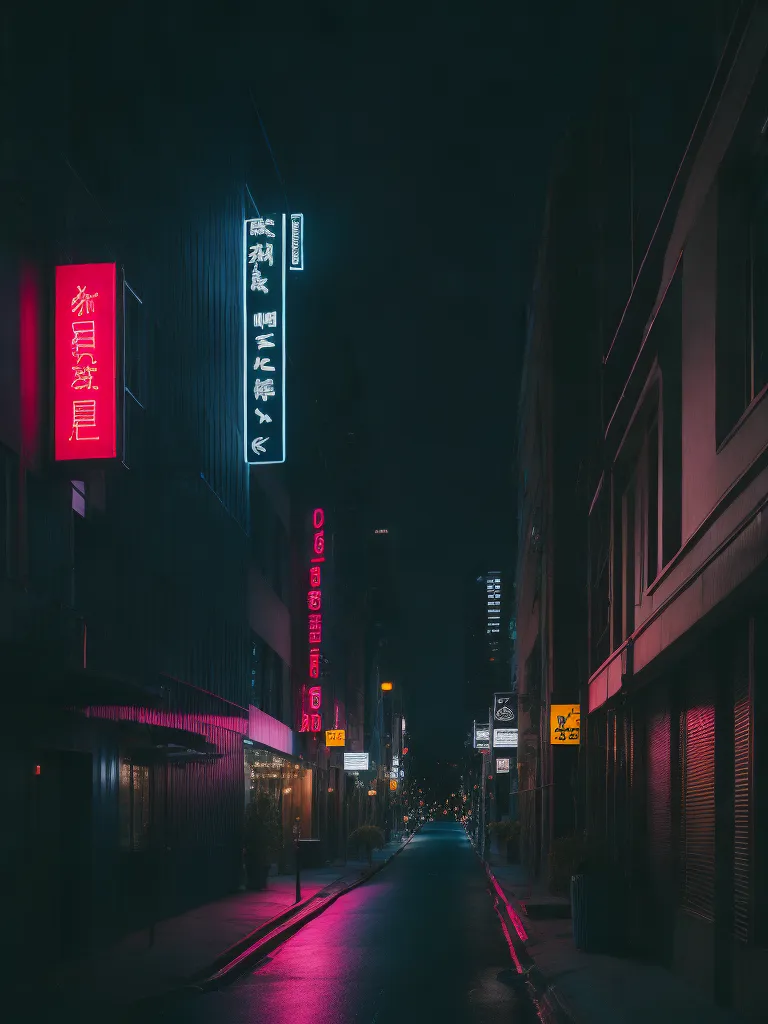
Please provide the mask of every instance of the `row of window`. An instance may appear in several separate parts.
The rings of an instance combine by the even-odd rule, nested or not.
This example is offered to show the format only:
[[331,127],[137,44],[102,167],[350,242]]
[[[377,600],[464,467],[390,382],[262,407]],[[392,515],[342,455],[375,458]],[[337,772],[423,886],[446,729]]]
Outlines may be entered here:
[[[604,480],[590,517],[590,671],[594,671],[635,628],[637,610],[649,586],[680,548],[682,507],[682,283],[683,256],[652,329],[658,355],[658,371],[611,476]],[[715,412],[717,446],[725,444],[751,405],[761,399],[768,388],[768,144],[764,119],[758,132],[755,110],[749,113],[718,178],[717,255],[717,290],[715,340]]]

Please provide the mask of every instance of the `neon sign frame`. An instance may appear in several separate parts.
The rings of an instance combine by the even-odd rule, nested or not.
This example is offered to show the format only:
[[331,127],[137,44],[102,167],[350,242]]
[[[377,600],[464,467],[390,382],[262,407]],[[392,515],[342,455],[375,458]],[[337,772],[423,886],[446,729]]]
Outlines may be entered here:
[[286,214],[245,219],[243,223],[243,415],[244,458],[248,465],[267,465],[284,463],[286,457]]
[[305,689],[305,698],[299,732],[321,733],[322,729],[322,686],[314,680],[320,680],[321,649],[323,624],[322,583],[322,565],[325,561],[325,511],[321,508],[315,508],[312,514],[312,552],[308,577],[309,589],[307,593],[309,658],[308,663],[308,672],[312,685]]
[[55,275],[55,372],[54,395],[54,456],[56,461],[116,459],[118,452],[118,418],[117,395],[118,362],[117,339],[117,269],[114,263],[57,265]]

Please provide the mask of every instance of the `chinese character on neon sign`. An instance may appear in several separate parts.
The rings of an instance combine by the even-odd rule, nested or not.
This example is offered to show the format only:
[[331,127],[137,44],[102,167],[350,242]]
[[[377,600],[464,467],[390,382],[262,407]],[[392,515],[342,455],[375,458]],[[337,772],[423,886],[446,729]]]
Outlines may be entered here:
[[59,265],[56,270],[55,365],[55,456],[57,460],[115,458],[117,451],[117,430],[116,383],[117,365],[116,336],[116,264]]
[[[320,666],[323,623],[322,586],[322,571],[321,566],[325,561],[325,535],[324,528],[325,518],[323,509],[314,509],[312,517],[313,534],[307,596],[308,622],[309,676],[312,681],[320,678]],[[322,728],[322,686],[315,684],[307,690],[307,701],[302,713],[301,732],[320,732]]]

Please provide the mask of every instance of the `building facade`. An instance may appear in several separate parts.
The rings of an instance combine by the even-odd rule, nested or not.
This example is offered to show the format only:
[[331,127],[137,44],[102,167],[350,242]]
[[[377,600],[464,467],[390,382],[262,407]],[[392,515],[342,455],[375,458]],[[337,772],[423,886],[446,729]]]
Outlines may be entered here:
[[516,585],[519,811],[522,859],[532,874],[546,878],[553,839],[573,832],[577,825],[578,746],[555,750],[550,739],[550,709],[553,704],[573,703],[578,708],[586,671],[584,642],[587,620],[582,568],[586,565],[586,537],[582,524],[588,510],[584,445],[590,409],[590,345],[596,323],[595,306],[599,252],[588,198],[596,172],[594,127],[590,126],[572,135],[562,147],[550,185],[524,355],[518,418],[518,555]]
[[766,775],[761,734],[766,711],[765,658],[766,569],[765,504],[768,499],[765,302],[761,282],[767,239],[764,201],[768,96],[768,13],[763,3],[747,3],[733,19],[710,90],[702,90],[702,108],[620,322],[604,357],[601,460],[590,483],[589,546],[589,679],[582,713],[588,713],[588,821],[592,833],[606,837],[615,860],[627,868],[629,946],[659,959],[723,1005],[733,1005],[757,1021],[768,1012],[760,977],[768,953],[764,931],[766,836],[762,813]]
[[[270,166],[241,131],[253,116],[246,90],[212,72],[203,38],[189,38],[169,14],[144,36],[140,21],[97,14],[89,22],[87,60],[79,30],[57,13],[42,27],[18,10],[2,14],[5,85],[0,231],[0,283],[4,313],[0,334],[0,636],[4,698],[12,713],[4,716],[2,754],[7,813],[14,824],[3,831],[3,872],[17,881],[7,912],[3,964],[15,973],[46,931],[51,963],[242,885],[242,820],[253,751],[289,755],[293,770],[302,769],[294,750],[291,619],[292,513],[283,477],[244,465],[242,433],[242,226]],[[111,458],[57,460],[54,440],[56,268],[100,264],[115,268],[118,444]],[[77,373],[77,400],[109,396],[111,380]],[[178,69],[199,58],[194,88]],[[109,294],[88,297],[91,314]]]

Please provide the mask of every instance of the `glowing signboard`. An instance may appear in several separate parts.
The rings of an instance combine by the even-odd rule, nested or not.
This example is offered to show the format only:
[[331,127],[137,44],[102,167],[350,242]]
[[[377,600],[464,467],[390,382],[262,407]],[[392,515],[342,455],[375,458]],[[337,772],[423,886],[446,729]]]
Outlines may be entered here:
[[474,730],[473,745],[476,750],[489,750],[490,746],[490,728],[489,724],[479,723],[474,721]]
[[291,214],[291,246],[290,261],[289,265],[291,270],[304,270],[304,214]]
[[344,752],[344,767],[345,771],[369,771],[369,753],[352,753]]
[[494,693],[493,718],[495,725],[500,726],[514,726],[516,719],[516,696],[512,692]]
[[117,457],[117,336],[116,332],[117,298],[116,265],[112,263],[57,266],[55,281],[55,375],[54,452],[56,461],[74,460],[111,459]]
[[285,462],[285,388],[286,372],[285,291],[285,252],[286,218],[283,214],[245,220],[243,229],[244,359],[244,420],[245,462],[257,465]]
[[[307,593],[308,627],[307,631],[309,656],[308,673],[311,680],[319,680],[320,674],[322,634],[323,629],[322,566],[325,561],[325,514],[323,508],[315,508],[312,514],[312,543]],[[322,692],[320,684],[313,684],[305,693],[300,732],[320,732],[322,728]]]
[[518,746],[518,729],[504,729],[494,728],[493,733],[493,748],[509,748]]
[[339,747],[343,747],[345,744],[345,730],[342,729],[326,730],[326,746],[330,747],[334,746]]
[[510,758],[496,758],[496,774],[510,773]]
[[556,745],[580,745],[580,704],[553,704],[550,708],[550,728],[551,744]]
[[396,791],[398,787],[398,783],[396,779],[390,779],[389,786],[391,791]]

